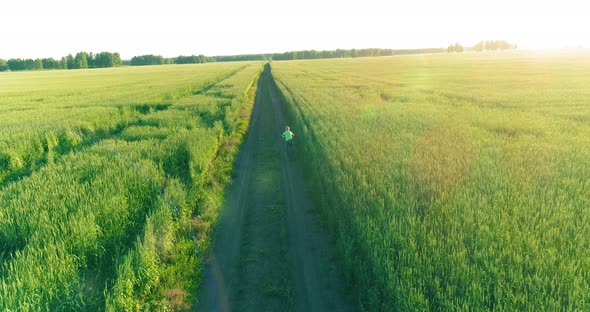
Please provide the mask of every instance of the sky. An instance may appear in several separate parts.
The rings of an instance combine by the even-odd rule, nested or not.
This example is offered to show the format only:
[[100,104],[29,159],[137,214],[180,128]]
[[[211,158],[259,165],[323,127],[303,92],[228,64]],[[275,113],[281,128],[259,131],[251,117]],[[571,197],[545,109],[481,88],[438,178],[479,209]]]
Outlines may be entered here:
[[281,52],[303,50],[326,50],[360,48],[391,48],[395,49],[444,47],[457,42],[469,47],[482,40],[505,40],[518,45],[520,49],[533,49],[590,46],[590,20],[587,16],[590,6],[582,0],[538,1],[498,0],[407,0],[403,1],[365,0],[347,1],[298,0],[294,1],[272,0],[141,0],[104,0],[90,1],[68,0],[8,0],[0,2],[0,58],[58,58],[81,51],[94,52],[119,52],[123,59],[145,54],[156,54],[166,57],[203,54],[209,56]]

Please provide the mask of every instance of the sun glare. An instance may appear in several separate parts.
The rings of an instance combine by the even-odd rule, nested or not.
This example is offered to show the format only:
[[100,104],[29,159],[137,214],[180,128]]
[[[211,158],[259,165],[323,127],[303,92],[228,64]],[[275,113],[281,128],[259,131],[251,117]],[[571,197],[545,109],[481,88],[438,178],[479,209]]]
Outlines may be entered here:
[[265,0],[254,0],[245,5],[241,1],[231,0],[201,3],[183,0],[169,0],[162,6],[155,1],[149,5],[138,6],[133,2],[106,0],[101,5],[86,8],[89,14],[74,14],[66,8],[83,6],[72,0],[56,0],[38,3],[38,10],[31,11],[26,8],[32,3],[12,1],[2,4],[5,12],[28,11],[26,18],[13,14],[5,14],[0,21],[0,29],[11,29],[3,34],[3,42],[10,43],[0,48],[0,58],[13,58],[58,57],[79,51],[117,51],[124,58],[151,53],[172,57],[182,54],[197,54],[214,55],[280,52],[302,50],[324,50],[362,48],[439,48],[457,42],[467,47],[483,40],[505,40],[523,49],[570,48],[590,45],[590,37],[586,34],[590,26],[590,20],[584,15],[589,11],[586,2],[573,0],[555,1],[470,1],[462,0],[436,1],[426,0],[396,3],[380,0],[367,0],[361,5],[344,2],[302,0],[292,4],[278,4]]

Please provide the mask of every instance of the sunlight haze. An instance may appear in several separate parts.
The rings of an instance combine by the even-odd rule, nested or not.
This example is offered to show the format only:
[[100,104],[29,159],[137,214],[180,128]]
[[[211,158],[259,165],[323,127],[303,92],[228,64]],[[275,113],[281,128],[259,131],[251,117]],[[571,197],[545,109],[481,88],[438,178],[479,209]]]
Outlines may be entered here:
[[410,1],[400,2],[368,0],[361,3],[303,0],[295,2],[281,2],[265,0],[245,1],[226,0],[218,1],[192,1],[180,0],[158,1],[118,1],[82,2],[70,0],[40,1],[25,0],[4,2],[2,6],[0,58],[27,58],[60,57],[81,51],[96,52],[104,51],[119,52],[124,60],[140,54],[158,54],[167,57],[182,55],[203,54],[207,56],[280,52],[311,49],[322,50],[361,48],[391,48],[395,49],[444,47],[457,42],[469,47],[482,40],[505,40],[517,44],[520,49],[554,48],[590,46],[590,38],[587,34],[590,22],[585,15],[588,11],[583,1],[465,1],[461,0],[441,1]]

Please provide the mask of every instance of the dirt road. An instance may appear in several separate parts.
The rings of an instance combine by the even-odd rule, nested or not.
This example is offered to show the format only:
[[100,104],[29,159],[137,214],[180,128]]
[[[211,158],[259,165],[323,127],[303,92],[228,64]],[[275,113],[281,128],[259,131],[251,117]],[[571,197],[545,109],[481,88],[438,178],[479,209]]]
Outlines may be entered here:
[[288,161],[280,136],[285,125],[278,98],[268,79],[266,70],[259,81],[258,92],[249,131],[237,160],[237,172],[216,228],[212,250],[206,265],[206,276],[199,293],[198,311],[351,311],[349,301],[343,293],[347,288],[342,282],[335,263],[331,244],[329,238],[318,222],[317,216],[298,161]]

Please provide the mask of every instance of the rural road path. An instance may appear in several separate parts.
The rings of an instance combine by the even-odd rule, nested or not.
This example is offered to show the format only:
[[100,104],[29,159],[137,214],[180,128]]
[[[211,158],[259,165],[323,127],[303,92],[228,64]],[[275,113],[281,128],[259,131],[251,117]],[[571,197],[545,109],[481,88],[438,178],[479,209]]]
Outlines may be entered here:
[[237,160],[236,169],[237,174],[230,188],[217,225],[212,248],[205,267],[205,277],[198,295],[197,311],[351,311],[350,301],[344,294],[346,287],[343,283],[336,265],[330,240],[318,221],[318,217],[298,161],[289,161],[280,137],[285,125],[280,101],[268,78],[269,73],[266,69],[259,81],[257,95],[249,130]]

